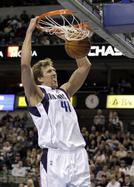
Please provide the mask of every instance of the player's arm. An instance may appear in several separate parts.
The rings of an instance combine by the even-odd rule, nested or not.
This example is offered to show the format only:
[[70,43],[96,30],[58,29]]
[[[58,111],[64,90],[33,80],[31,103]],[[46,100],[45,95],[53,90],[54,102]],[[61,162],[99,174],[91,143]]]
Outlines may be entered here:
[[80,59],[76,59],[77,64],[78,68],[74,71],[70,78],[68,82],[62,85],[61,88],[63,88],[68,94],[70,96],[74,95],[78,89],[82,86],[88,75],[89,71],[91,67],[91,64],[88,58],[86,57]]
[[36,26],[36,23],[37,17],[31,19],[28,29],[27,29],[25,38],[22,46],[21,57],[21,77],[22,83],[24,87],[25,94],[27,98],[29,105],[34,106],[42,100],[43,96],[43,94],[39,87],[36,84],[34,80],[34,79],[31,67],[31,47],[32,34]]

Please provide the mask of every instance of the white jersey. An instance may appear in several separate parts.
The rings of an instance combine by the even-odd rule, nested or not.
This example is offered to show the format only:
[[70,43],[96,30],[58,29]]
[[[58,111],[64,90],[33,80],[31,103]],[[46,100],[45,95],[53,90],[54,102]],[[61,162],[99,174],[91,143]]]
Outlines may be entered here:
[[83,147],[85,146],[85,142],[80,131],[77,116],[73,106],[72,106],[68,97],[64,90],[60,89],[53,89],[50,87],[41,85],[40,87],[42,91],[43,93],[44,91],[44,96],[43,100],[34,107],[29,107],[30,113],[35,124],[37,128],[38,134],[38,143],[41,148],[53,148],[65,150],[73,150],[79,147]]

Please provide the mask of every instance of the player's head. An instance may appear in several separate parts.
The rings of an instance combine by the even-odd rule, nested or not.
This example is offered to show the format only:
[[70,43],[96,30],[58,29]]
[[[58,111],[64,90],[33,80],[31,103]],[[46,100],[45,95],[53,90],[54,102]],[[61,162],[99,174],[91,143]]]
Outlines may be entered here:
[[53,88],[57,88],[58,87],[57,78],[57,74],[55,68],[53,67],[53,63],[51,59],[47,58],[46,59],[38,61],[36,64],[34,64],[32,68],[35,81],[38,84],[43,84],[47,86],[49,86]]

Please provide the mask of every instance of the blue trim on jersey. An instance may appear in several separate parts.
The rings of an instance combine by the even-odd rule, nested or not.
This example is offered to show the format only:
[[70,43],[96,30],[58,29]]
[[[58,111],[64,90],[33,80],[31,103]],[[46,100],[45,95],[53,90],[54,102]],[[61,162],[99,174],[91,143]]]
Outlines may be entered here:
[[[28,101],[25,95],[25,99],[27,104],[27,108],[32,115],[39,117],[41,117],[41,115],[38,110],[36,106],[29,106]],[[42,103],[44,108],[46,112],[47,113],[48,113],[49,103],[48,95],[47,94],[45,89],[40,87],[41,91],[46,94],[45,95],[45,96],[41,102]]]
[[41,115],[38,110],[36,106],[29,106],[26,96],[25,95],[25,99],[27,104],[27,108],[32,115],[39,117],[41,117]]
[[41,157],[41,163],[42,163],[44,168],[47,174],[47,158],[48,152],[48,148],[44,148],[43,151],[43,153]]
[[44,88],[40,88],[45,95],[45,96],[41,102],[42,103],[45,110],[48,115],[49,102],[49,100],[46,90]]
[[41,117],[41,115],[38,110],[37,107],[32,107],[28,106],[28,111],[29,109],[30,113],[34,115],[34,116]]
[[70,100],[70,99],[67,93],[64,89],[60,88],[57,88],[60,90],[64,92],[69,100]]

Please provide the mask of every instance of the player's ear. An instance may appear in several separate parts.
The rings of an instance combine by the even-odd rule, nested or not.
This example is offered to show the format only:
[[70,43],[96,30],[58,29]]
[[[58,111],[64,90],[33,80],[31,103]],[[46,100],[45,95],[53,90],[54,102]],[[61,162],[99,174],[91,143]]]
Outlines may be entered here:
[[41,84],[43,81],[43,77],[38,77],[38,80]]

